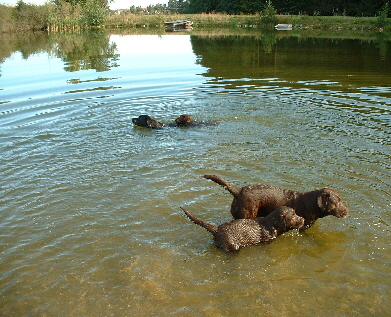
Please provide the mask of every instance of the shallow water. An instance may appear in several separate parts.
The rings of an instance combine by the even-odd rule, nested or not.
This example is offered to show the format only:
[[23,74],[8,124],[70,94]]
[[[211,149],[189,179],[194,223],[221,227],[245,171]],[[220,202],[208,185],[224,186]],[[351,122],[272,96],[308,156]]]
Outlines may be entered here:
[[[298,315],[307,316],[388,316],[391,311],[390,195],[391,117],[391,46],[389,42],[340,39],[301,38],[283,32],[272,35],[212,36],[183,34],[143,35],[122,35],[99,32],[36,35],[36,39],[5,39],[9,46],[3,45],[0,84],[1,189],[0,240],[0,313],[4,316],[85,316],[182,316],[187,313],[196,316]],[[218,185],[200,176],[213,172],[240,186],[253,183],[265,183],[301,191],[328,186],[337,191],[350,211],[348,218],[325,217],[304,232],[293,231],[279,237],[271,244],[248,247],[235,254],[226,254],[213,245],[211,234],[187,220],[178,207],[183,206],[200,218],[215,224],[231,220],[229,208],[232,197]],[[188,113],[198,120],[214,120],[218,125],[152,130],[132,126],[131,118],[146,113],[163,122],[171,122],[181,113]]]

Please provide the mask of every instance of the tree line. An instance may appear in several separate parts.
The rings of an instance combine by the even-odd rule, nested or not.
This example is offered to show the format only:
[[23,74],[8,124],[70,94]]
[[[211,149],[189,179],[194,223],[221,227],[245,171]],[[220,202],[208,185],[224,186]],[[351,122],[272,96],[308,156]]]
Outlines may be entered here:
[[272,5],[279,14],[301,15],[314,15],[329,16],[338,15],[355,16],[359,17],[364,16],[377,16],[379,12],[387,4],[389,0],[169,0],[167,6],[163,5],[166,9],[173,10],[179,13],[215,13],[238,14],[253,14],[261,12],[268,3]]

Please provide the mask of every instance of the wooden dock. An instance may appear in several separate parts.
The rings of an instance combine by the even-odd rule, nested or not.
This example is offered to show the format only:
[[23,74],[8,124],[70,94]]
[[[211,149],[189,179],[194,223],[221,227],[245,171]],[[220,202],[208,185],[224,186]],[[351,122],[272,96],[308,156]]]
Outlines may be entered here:
[[166,22],[164,23],[166,30],[175,30],[192,29],[192,28],[193,23],[189,20],[176,20],[178,21],[174,21]]

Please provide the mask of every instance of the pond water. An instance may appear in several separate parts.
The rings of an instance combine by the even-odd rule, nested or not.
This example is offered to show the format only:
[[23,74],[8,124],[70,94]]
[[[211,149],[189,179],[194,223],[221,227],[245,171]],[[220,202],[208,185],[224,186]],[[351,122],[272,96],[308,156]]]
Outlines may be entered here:
[[[285,32],[265,34],[255,30],[249,33],[217,35],[211,33],[159,34],[125,34],[100,31],[48,34],[0,35],[0,135],[1,141],[0,192],[0,315],[5,316],[193,316],[388,316],[391,312],[390,188],[391,178],[391,43],[381,37],[348,39]],[[210,233],[186,219],[179,207],[184,206],[201,219],[216,224],[231,220],[229,211],[232,195],[216,184],[201,177],[211,173],[219,175],[239,186],[255,183],[265,183],[294,190],[305,191],[328,186],[336,190],[350,211],[348,218],[326,217],[318,220],[313,227],[303,232],[290,231],[269,244],[244,248],[240,252],[228,254],[215,247]],[[155,130],[133,126],[130,119],[146,113],[163,122],[171,122],[185,112],[200,121],[213,120],[219,124],[184,128],[169,127]]]

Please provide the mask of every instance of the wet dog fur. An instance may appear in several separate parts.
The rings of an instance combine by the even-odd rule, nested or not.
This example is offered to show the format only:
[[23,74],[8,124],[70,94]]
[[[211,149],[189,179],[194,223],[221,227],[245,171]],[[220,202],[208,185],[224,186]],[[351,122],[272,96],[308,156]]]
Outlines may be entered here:
[[328,188],[324,188],[307,192],[301,192],[283,189],[269,185],[250,185],[239,188],[220,177],[215,175],[204,175],[203,177],[211,180],[222,186],[234,196],[231,206],[231,214],[236,219],[253,219],[257,217],[264,217],[280,206],[287,206],[293,208],[297,214],[305,219],[304,229],[311,227],[317,219],[327,216],[332,215],[338,218],[345,218],[349,212],[342,202],[338,194],[332,189]]
[[208,223],[197,218],[181,207],[189,219],[198,225],[200,225],[214,235],[214,242],[217,246],[222,248],[225,252],[234,251],[238,251],[242,247],[264,243],[271,242],[278,236],[292,229],[301,229],[304,225],[304,219],[296,214],[294,209],[284,206],[278,208],[265,217],[260,219],[238,219],[227,222],[217,226]]

